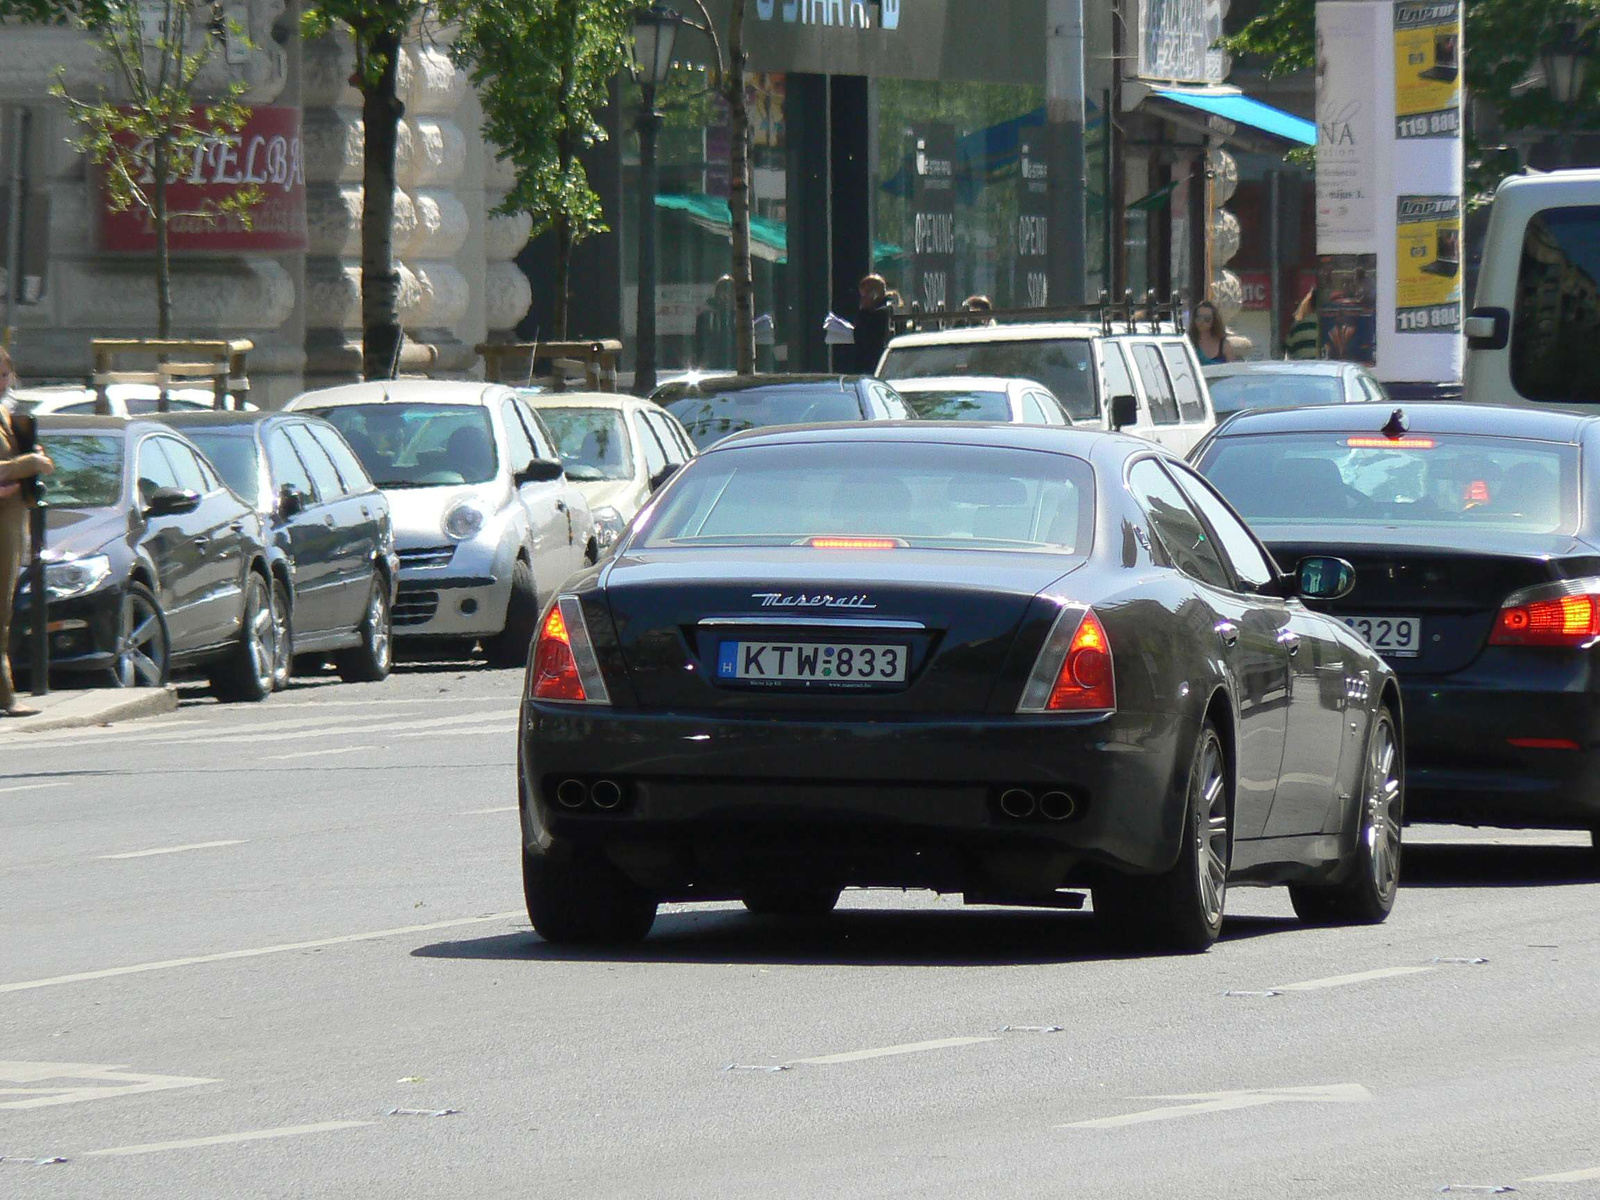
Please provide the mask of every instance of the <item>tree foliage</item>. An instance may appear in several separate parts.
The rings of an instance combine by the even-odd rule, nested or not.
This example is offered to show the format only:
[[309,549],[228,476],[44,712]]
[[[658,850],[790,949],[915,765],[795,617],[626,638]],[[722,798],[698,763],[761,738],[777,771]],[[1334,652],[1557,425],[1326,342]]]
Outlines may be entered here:
[[76,25],[84,28],[97,29],[107,24],[117,4],[117,0],[0,0],[0,24],[12,21],[35,24]]
[[[196,103],[199,78],[230,31],[223,26],[220,10],[189,0],[164,0],[159,31],[147,31],[138,0],[108,0],[104,16],[92,31],[109,67],[115,90],[102,84],[91,97],[74,96],[59,73],[51,89],[82,131],[72,144],[102,171],[107,203],[112,213],[136,209],[151,216],[156,236],[158,337],[171,336],[170,221],[175,217],[212,221],[224,215],[237,216],[248,229],[251,212],[264,196],[261,188],[249,185],[193,210],[173,211],[167,201],[167,187],[189,173],[197,156],[221,139],[239,132],[251,110],[240,101],[246,86],[236,81],[202,107]],[[231,36],[243,38],[243,32],[235,27]],[[80,8],[76,22],[87,20]]]

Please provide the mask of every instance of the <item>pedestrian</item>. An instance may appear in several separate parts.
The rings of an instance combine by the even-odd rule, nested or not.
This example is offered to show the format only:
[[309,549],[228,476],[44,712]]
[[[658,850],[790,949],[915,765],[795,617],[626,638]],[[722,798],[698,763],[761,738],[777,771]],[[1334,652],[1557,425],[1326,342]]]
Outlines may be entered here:
[[1201,364],[1212,365],[1235,361],[1238,357],[1237,347],[1232,341],[1224,319],[1215,304],[1207,299],[1196,305],[1189,329],[1189,338],[1194,345]]
[[862,278],[858,286],[859,308],[852,323],[854,328],[854,368],[857,374],[868,375],[874,374],[892,333],[893,305],[890,300],[888,286],[882,275],[870,274]]
[[22,452],[11,421],[12,409],[8,396],[14,377],[12,360],[7,350],[0,346],[0,717],[35,716],[37,711],[17,704],[8,656],[15,594],[28,527],[27,506],[21,481],[52,473],[55,466],[43,452]]
[[734,282],[731,275],[725,274],[718,279],[696,318],[695,334],[696,366],[703,368],[730,369],[735,365],[734,338]]
[[993,303],[989,297],[981,294],[975,294],[966,298],[962,303],[962,311],[979,314],[978,318],[967,323],[971,326],[990,326],[997,324],[990,315],[993,311]]
[[1317,359],[1319,334],[1316,288],[1312,289],[1303,298],[1295,311],[1293,323],[1285,339],[1285,357],[1292,360]]

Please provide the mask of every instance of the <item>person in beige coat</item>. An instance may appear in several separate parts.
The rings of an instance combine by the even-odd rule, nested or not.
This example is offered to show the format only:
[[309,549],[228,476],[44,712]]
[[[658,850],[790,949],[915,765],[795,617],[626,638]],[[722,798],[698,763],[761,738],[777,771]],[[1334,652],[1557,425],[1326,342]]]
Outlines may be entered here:
[[54,465],[43,452],[22,453],[12,426],[9,406],[3,401],[13,382],[13,367],[9,352],[0,347],[0,717],[32,716],[37,711],[20,706],[16,700],[8,656],[15,594],[28,527],[28,508],[23,496],[21,481],[52,473]]

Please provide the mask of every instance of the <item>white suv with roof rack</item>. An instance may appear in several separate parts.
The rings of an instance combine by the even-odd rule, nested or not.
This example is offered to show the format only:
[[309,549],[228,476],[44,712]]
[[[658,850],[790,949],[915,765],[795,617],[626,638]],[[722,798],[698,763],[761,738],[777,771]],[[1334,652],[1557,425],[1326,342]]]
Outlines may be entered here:
[[905,330],[891,340],[877,369],[879,377],[900,380],[964,375],[1032,378],[1050,389],[1078,427],[1102,429],[1117,427],[1184,455],[1217,423],[1197,356],[1167,305],[1152,309],[1156,315],[1135,317],[1103,305],[1067,311],[1074,320],[1044,319],[1064,310],[1017,310],[977,316],[970,312],[915,314],[895,318],[897,329]]

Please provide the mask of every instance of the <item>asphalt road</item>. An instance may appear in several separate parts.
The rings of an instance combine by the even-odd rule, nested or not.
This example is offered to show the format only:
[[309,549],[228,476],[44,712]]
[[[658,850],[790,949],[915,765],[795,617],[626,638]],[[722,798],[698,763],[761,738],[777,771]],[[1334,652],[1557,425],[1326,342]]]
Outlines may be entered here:
[[262,706],[221,707],[191,696],[177,713],[127,726],[0,739],[0,1196],[10,1198],[418,1197],[828,1197],[1422,1197],[1465,1184],[1559,1198],[1600,1197],[1600,937],[1593,860],[1578,836],[1412,829],[1407,885],[1387,926],[1343,931],[1302,930],[1280,892],[1234,891],[1223,941],[1204,957],[1132,957],[1105,947],[1085,914],[971,908],[923,893],[849,893],[835,918],[811,924],[755,919],[736,906],[672,907],[644,946],[618,954],[575,953],[542,944],[520,911],[513,763],[518,674],[447,665],[405,670],[384,686],[307,684]]

